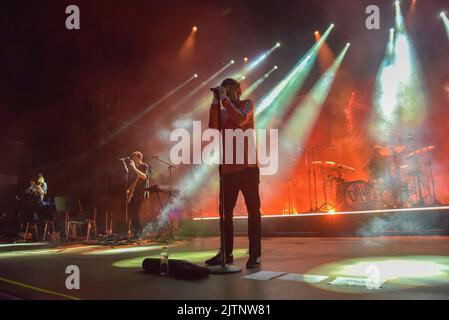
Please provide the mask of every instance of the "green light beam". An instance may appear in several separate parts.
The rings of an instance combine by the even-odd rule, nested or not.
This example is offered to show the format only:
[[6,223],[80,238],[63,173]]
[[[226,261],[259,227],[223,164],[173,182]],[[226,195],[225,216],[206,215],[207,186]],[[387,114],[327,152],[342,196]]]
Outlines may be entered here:
[[231,61],[219,70],[213,74],[203,82],[196,88],[190,92],[181,99],[175,103],[170,106],[165,112],[168,116],[170,114],[167,111],[175,110],[181,106],[185,105],[186,104],[198,93],[204,90],[204,88],[219,76],[223,73],[236,62],[232,59]]
[[133,124],[140,119],[146,114],[150,111],[164,102],[169,98],[188,84],[195,79],[198,78],[198,77],[197,73],[185,81],[158,100],[140,112],[134,117],[130,120],[125,123],[125,124],[114,131],[108,138],[104,143],[105,143],[111,140],[131,125]]
[[231,76],[231,78],[238,78],[242,76],[240,75],[247,75],[255,69],[264,61],[277,49],[281,46],[279,42],[278,42],[271,48],[264,53],[253,61],[247,65],[246,65],[237,73]]
[[272,69],[267,72],[267,73],[252,84],[242,93],[242,99],[247,99],[247,97],[253,93],[271,74],[278,69],[278,66],[274,66]]
[[291,156],[296,149],[298,145],[302,145],[307,139],[321,111],[321,109],[327,98],[337,73],[350,46],[349,42],[335,60],[331,66],[313,87],[305,98],[296,108],[286,127],[281,132],[281,143],[282,149],[287,155]]
[[405,28],[404,19],[401,11],[400,2],[401,1],[397,0],[395,1],[396,23],[396,29],[400,32],[406,31],[405,30]]
[[386,142],[380,133],[391,133],[391,131],[404,131],[404,134],[420,125],[420,120],[424,117],[426,102],[426,98],[422,82],[421,69],[411,40],[405,28],[399,2],[395,2],[396,8],[396,33],[390,31],[390,37],[387,46],[387,51],[384,59],[380,67],[376,80],[376,85],[374,99],[374,104],[376,108],[376,118],[372,120],[371,128],[371,135],[376,138],[380,142]]
[[[305,54],[282,81],[275,87],[257,104],[256,115],[258,118],[256,124],[258,128],[266,128],[275,114],[279,117],[282,117],[291,102],[304,83],[308,76],[317,57],[318,52],[330,34],[334,27],[332,23],[317,43]],[[262,115],[266,110],[268,111]]]
[[445,12],[441,12],[440,17],[441,17],[444,24],[448,39],[449,41],[449,20]]
[[[224,77],[225,78],[241,79],[243,75],[245,76],[249,76],[251,72],[252,72],[264,61],[277,49],[281,46],[280,43],[276,43],[274,46],[253,62],[248,66],[246,65],[237,72],[233,74],[229,74]],[[196,102],[191,104],[196,106],[191,114],[193,116],[208,109],[210,105],[211,97],[209,91],[201,96]]]

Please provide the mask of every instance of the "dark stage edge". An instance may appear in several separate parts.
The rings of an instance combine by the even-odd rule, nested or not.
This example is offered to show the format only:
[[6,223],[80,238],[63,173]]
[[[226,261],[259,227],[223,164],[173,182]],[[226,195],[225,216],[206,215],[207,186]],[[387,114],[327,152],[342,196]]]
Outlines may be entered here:
[[[262,234],[266,237],[337,237],[399,235],[449,235],[449,206],[423,208],[387,210],[354,211],[331,213],[302,214],[288,215],[264,215],[262,219]],[[180,234],[184,236],[219,236],[219,222],[217,218],[197,218],[192,220],[186,220],[181,222]],[[239,235],[247,235],[247,216],[234,217],[234,234]]]
[[[342,270],[334,265],[354,266],[357,261],[375,265],[380,260],[380,267],[392,272],[411,277],[404,283],[386,282],[381,289],[375,290],[363,287],[340,287],[329,285],[327,279],[317,284],[272,279],[267,281],[249,280],[242,277],[259,271],[245,269],[247,239],[242,237],[235,238],[235,265],[242,267],[242,273],[227,275],[212,275],[205,279],[194,281],[186,281],[143,273],[140,265],[144,258],[159,253],[160,249],[124,252],[121,248],[99,247],[76,245],[49,246],[12,248],[0,247],[0,291],[8,294],[1,299],[18,297],[25,299],[135,299],[162,300],[233,300],[254,299],[258,300],[297,299],[376,299],[449,299],[449,236],[396,236],[368,238],[289,238],[281,237],[262,240],[262,271],[269,271],[326,276]],[[219,237],[209,238],[198,238],[176,243],[169,248],[171,256],[188,252],[198,254],[195,263],[199,264],[214,253],[219,244]],[[67,290],[65,286],[66,277],[65,268],[69,265],[77,265],[80,270],[80,290]],[[90,254],[107,249],[113,249],[106,254]],[[130,259],[135,262],[124,268],[122,264]],[[45,248],[57,249],[45,254]],[[137,249],[143,246],[126,247]],[[387,265],[381,264],[388,259]]]

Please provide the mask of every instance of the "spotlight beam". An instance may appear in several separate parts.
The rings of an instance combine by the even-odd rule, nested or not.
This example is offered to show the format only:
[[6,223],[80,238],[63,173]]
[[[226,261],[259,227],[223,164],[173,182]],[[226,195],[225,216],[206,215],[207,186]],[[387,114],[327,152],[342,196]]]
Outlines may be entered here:
[[331,24],[319,41],[315,43],[311,49],[304,55],[286,77],[263,98],[257,105],[256,116],[262,115],[261,114],[270,107],[270,112],[260,117],[256,123],[259,128],[265,128],[271,120],[274,114],[281,117],[285,112],[287,107],[304,83],[316,59],[318,53],[323,44],[327,39],[330,33],[333,29],[335,25]]
[[[396,32],[390,30],[390,37],[387,46],[387,51],[384,59],[379,69],[376,80],[374,100],[374,105],[376,109],[376,117],[373,117],[370,130],[373,137],[379,142],[392,142],[384,139],[391,139],[391,135],[387,136],[385,134],[395,132],[406,134],[412,130],[417,134],[416,130],[419,126],[422,118],[425,117],[426,96],[422,81],[421,70],[412,41],[408,34],[403,21],[403,17],[400,8],[399,1],[396,1]],[[379,132],[386,133],[381,136]]]
[[281,46],[280,43],[276,43],[273,47],[269,49],[250,63],[246,65],[240,70],[236,73],[230,76],[232,78],[237,78],[242,77],[240,76],[244,74],[247,75],[253,71],[264,61],[277,49]]
[[441,12],[440,16],[444,24],[448,39],[449,41],[449,18],[448,18],[446,13],[445,12]]
[[193,76],[186,80],[168,93],[158,100],[140,112],[130,120],[125,122],[124,121],[124,125],[115,130],[108,138],[104,143],[105,143],[111,140],[126,129],[144,116],[149,112],[164,102],[169,98],[179,91],[192,81],[197,78],[199,78],[197,74],[193,75]]
[[277,49],[280,47],[280,43],[276,43],[275,45],[250,64],[249,65],[245,71],[246,73],[249,72],[250,72],[258,66],[264,60],[269,56]]
[[203,82],[196,88],[189,93],[175,104],[171,106],[170,110],[174,109],[181,105],[185,103],[189,100],[199,92],[208,84],[215,79],[226,70],[235,63],[233,59],[231,61],[219,70],[216,72]]
[[297,148],[298,144],[301,145],[306,141],[318,117],[331,89],[338,71],[351,45],[348,43],[334,61],[330,67],[323,75],[310,91],[304,100],[299,105],[295,107],[295,110],[287,125],[281,132],[281,145],[286,153],[290,156]]
[[[167,109],[159,117],[163,119],[168,119],[173,114],[169,113],[179,108],[187,103],[190,105],[199,105],[196,103],[191,101],[194,97],[196,95],[200,92],[205,92],[205,87],[209,84],[215,79],[223,73],[236,62],[232,60],[217,71],[199,85],[175,103],[167,107]],[[205,94],[201,95],[204,99]],[[207,90],[208,94],[210,92]]]
[[[247,64],[237,72],[225,77],[228,77],[241,80],[252,72],[277,49],[282,45],[280,43],[276,43],[275,45],[251,63],[248,66]],[[210,100],[210,94],[205,94],[197,103],[195,103],[196,107],[193,111],[193,114],[200,112],[208,108]]]
[[184,59],[190,59],[190,58],[193,54],[195,48],[196,36],[198,29],[196,26],[193,26],[191,31],[189,35],[184,42],[178,53],[179,58]]
[[397,0],[395,2],[396,21],[396,29],[401,32],[403,32],[405,29],[404,19],[401,10],[400,2],[401,1]]
[[278,68],[279,67],[275,66],[274,67],[267,72],[267,73],[252,84],[242,93],[242,98],[245,99],[257,89],[272,73],[278,69]]

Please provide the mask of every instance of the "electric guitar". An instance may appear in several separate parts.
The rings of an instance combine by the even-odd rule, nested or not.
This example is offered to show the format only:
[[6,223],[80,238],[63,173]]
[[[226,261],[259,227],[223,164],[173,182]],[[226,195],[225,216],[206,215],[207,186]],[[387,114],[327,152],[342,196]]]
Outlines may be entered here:
[[135,189],[140,178],[139,175],[136,179],[127,190],[127,203],[129,204],[134,195]]

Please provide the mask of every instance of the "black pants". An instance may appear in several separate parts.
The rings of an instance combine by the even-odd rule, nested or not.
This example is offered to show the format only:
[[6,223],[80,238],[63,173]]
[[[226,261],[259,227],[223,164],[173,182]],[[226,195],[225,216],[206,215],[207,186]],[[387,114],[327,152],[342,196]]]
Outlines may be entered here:
[[[241,171],[223,175],[224,202],[225,228],[224,237],[225,239],[226,255],[231,255],[233,250],[233,212],[240,190],[244,197],[248,213],[248,225],[249,247],[249,253],[251,257],[261,257],[261,218],[260,207],[259,184],[259,177],[260,173],[258,168],[248,168]],[[222,191],[220,188],[220,214],[223,214]]]
[[129,218],[131,222],[131,228],[132,232],[136,234],[141,232],[142,230],[142,225],[141,227],[139,216],[143,201],[143,198],[139,197],[133,197],[130,202],[129,201],[128,208]]

